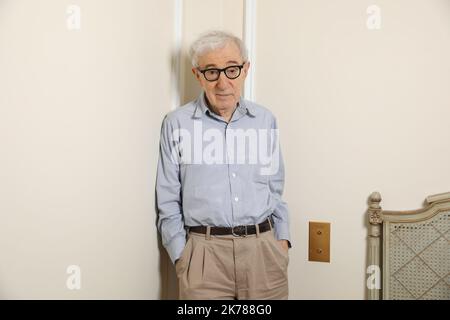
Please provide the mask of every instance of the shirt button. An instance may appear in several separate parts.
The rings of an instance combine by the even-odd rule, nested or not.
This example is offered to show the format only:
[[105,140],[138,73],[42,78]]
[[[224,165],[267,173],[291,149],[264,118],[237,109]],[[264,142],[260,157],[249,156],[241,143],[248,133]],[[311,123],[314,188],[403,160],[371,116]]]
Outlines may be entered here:
[[240,198],[236,197],[233,199],[237,202],[240,200],[238,199]]
[[236,176],[236,174],[234,173],[232,173],[232,177],[235,178]]

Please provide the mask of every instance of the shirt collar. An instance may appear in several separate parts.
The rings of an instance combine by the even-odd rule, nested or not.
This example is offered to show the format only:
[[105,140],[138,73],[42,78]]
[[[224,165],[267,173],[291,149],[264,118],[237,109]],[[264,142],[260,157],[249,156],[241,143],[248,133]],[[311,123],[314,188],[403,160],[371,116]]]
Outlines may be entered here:
[[[195,108],[193,117],[196,118],[201,118],[202,115],[210,111],[206,104],[205,95],[203,91],[198,98],[195,103]],[[251,105],[248,103],[241,97],[238,103],[237,111],[238,111],[243,114],[248,114],[253,117],[255,117],[257,113],[255,108]]]

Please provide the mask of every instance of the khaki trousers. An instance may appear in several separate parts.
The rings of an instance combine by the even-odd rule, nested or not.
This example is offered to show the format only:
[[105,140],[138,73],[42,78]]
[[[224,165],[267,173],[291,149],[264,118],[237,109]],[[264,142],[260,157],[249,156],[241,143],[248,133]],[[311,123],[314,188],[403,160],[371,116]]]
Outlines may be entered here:
[[179,298],[183,300],[194,299],[288,299],[288,280],[287,269],[289,261],[288,253],[282,248],[275,238],[273,230],[265,232],[244,237],[236,237],[232,235],[220,236],[213,236],[206,234],[189,233],[187,242],[182,254],[175,266],[179,284]]

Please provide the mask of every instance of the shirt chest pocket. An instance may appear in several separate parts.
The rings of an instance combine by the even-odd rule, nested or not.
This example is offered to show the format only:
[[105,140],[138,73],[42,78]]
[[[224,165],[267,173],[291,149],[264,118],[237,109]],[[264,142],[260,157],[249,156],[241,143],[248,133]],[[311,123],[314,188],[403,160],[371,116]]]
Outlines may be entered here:
[[257,171],[253,173],[252,180],[255,183],[261,185],[268,185],[269,181],[269,177],[268,175],[264,175],[260,174],[261,173]]

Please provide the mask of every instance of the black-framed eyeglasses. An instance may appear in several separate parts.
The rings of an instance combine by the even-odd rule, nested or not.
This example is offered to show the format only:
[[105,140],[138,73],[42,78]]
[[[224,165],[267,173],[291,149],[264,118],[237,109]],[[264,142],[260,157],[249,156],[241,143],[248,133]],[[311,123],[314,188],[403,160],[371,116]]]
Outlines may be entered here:
[[245,62],[241,65],[237,65],[229,66],[225,68],[221,69],[217,68],[210,68],[202,70],[198,69],[203,75],[206,80],[212,82],[212,81],[216,81],[219,79],[221,72],[224,72],[225,76],[229,79],[235,79],[239,77],[241,73],[241,70],[245,64]]

